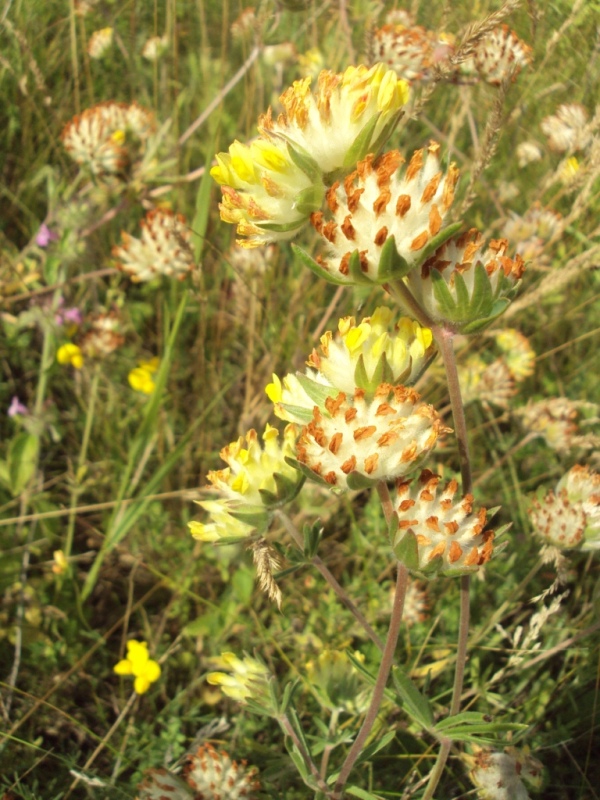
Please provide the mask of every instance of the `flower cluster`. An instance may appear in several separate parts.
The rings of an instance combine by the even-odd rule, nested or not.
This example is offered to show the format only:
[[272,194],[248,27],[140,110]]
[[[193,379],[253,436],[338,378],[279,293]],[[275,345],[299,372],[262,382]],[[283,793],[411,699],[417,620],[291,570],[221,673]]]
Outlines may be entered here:
[[530,401],[526,406],[516,409],[515,413],[520,419],[525,430],[543,438],[547,446],[559,452],[566,452],[577,447],[588,449],[597,448],[600,444],[600,437],[592,432],[584,432],[579,422],[579,418],[582,411],[587,410],[597,414],[598,408],[597,404],[571,400],[565,397],[554,397],[535,401]]
[[87,109],[67,123],[61,134],[63,145],[73,160],[80,166],[87,166],[93,174],[99,177],[110,175],[124,176],[154,130],[155,122],[153,114],[135,103],[129,104],[107,101]]
[[[325,254],[317,257],[317,263],[322,268],[323,276],[338,282],[369,282],[384,283],[405,273],[420,262],[437,245],[445,217],[453,201],[459,171],[451,164],[445,175],[441,169],[438,144],[432,141],[428,147],[415,152],[404,170],[404,159],[398,151],[390,151],[375,160],[371,155],[359,163],[356,168],[341,184],[336,181],[326,194],[331,220],[319,211],[312,215],[311,222],[328,245]],[[394,244],[393,260],[400,262],[395,271],[389,268],[383,255],[384,247],[391,236]]]
[[221,218],[236,225],[240,246],[251,247],[292,238],[308,220],[310,214],[321,207],[325,183],[329,182],[331,175],[351,170],[359,159],[380,149],[393,130],[407,98],[407,85],[380,64],[370,69],[362,66],[348,68],[342,75],[325,70],[320,73],[316,90],[312,93],[310,77],[296,82],[280,98],[285,111],[275,119],[270,110],[259,119],[260,136],[248,145],[235,141],[226,153],[220,153],[210,175],[222,186]]
[[[339,651],[325,649],[317,657],[306,664],[306,670],[312,688],[316,693],[321,704],[331,711],[343,711],[348,713],[359,714],[364,712],[368,706],[369,694],[359,673],[345,651]],[[352,657],[360,663],[364,663],[364,656],[358,652],[354,652]]]
[[505,25],[498,27],[470,47],[468,58],[457,52],[453,36],[416,25],[408,14],[399,21],[389,21],[381,28],[375,31],[373,49],[376,58],[394,69],[399,76],[409,81],[428,81],[436,77],[455,82],[475,82],[480,79],[494,85],[499,85],[506,81],[514,81],[521,70],[532,61],[532,49]]
[[577,103],[561,104],[554,115],[550,115],[544,118],[541,123],[541,130],[546,135],[549,148],[558,152],[569,153],[578,150],[584,150],[590,143],[592,135],[587,126],[588,113],[585,107]]
[[373,393],[380,383],[411,385],[415,383],[434,355],[433,337],[429,329],[421,327],[417,322],[405,317],[393,324],[393,313],[388,307],[378,307],[370,317],[363,318],[357,326],[354,316],[340,319],[336,337],[329,330],[321,338],[320,347],[312,352],[307,363],[325,378],[329,384],[346,393],[351,393],[357,388]]
[[459,484],[454,480],[449,481],[443,488],[439,488],[441,477],[425,469],[417,480],[401,480],[397,482],[394,508],[398,517],[397,531],[393,535],[392,545],[397,555],[413,572],[424,575],[441,574],[450,576],[463,575],[475,571],[492,557],[495,533],[485,528],[487,513],[484,508],[473,512],[473,496],[468,494],[458,501],[454,500]]
[[87,45],[87,51],[91,59],[100,59],[105,55],[112,45],[114,32],[113,28],[107,27],[96,31],[91,35]]
[[191,234],[184,217],[167,209],[156,208],[149,211],[141,222],[142,236],[138,239],[125,232],[121,234],[123,245],[113,247],[112,254],[116,261],[116,266],[129,275],[134,282],[149,281],[161,275],[183,279],[196,266],[191,244]]
[[563,476],[558,483],[555,490],[548,493],[542,498],[534,500],[529,510],[529,515],[535,532],[551,544],[562,549],[577,548],[584,550],[600,550],[600,474],[584,466],[576,465]]
[[270,686],[272,677],[267,667],[261,662],[249,656],[245,656],[241,659],[231,652],[222,653],[218,661],[218,665],[227,672],[220,671],[208,673],[207,680],[209,684],[219,686],[224,694],[245,705],[249,700],[272,708],[273,701]]
[[159,367],[159,359],[155,357],[147,361],[143,361],[139,362],[137,367],[130,371],[128,375],[128,380],[129,384],[134,391],[149,395],[155,390],[155,382],[154,377]]
[[217,500],[199,501],[199,505],[210,514],[210,523],[190,522],[189,526],[193,535],[202,541],[209,542],[231,539],[245,539],[254,532],[265,533],[271,520],[272,509],[289,501],[299,491],[301,479],[296,470],[287,463],[286,458],[295,457],[296,427],[290,424],[285,428],[282,444],[278,442],[279,432],[268,424],[263,434],[264,449],[260,446],[257,433],[253,430],[226,447],[220,452],[221,458],[229,465],[225,469],[209,472],[208,479],[222,497]]

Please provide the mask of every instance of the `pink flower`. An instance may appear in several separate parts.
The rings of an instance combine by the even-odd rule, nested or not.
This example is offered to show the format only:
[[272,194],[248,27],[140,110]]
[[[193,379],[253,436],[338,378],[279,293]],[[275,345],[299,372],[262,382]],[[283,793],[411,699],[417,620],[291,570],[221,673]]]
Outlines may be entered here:
[[24,416],[29,413],[28,408],[21,402],[17,396],[13,396],[9,407],[7,411],[7,415],[12,418],[19,415]]
[[58,239],[58,234],[50,229],[45,223],[42,223],[39,230],[36,235],[35,240],[36,244],[40,247],[44,248],[48,246],[51,242]]

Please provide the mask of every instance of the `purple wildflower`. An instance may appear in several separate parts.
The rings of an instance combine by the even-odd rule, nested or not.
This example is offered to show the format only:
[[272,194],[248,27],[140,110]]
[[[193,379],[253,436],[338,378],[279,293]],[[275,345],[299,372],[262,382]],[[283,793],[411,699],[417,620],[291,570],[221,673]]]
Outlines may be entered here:
[[29,413],[28,408],[21,402],[17,396],[13,396],[11,403],[7,411],[7,415],[12,418],[18,415],[24,416]]
[[58,234],[50,229],[45,223],[42,223],[36,235],[35,240],[36,244],[40,247],[44,248],[48,246],[51,242],[58,239]]

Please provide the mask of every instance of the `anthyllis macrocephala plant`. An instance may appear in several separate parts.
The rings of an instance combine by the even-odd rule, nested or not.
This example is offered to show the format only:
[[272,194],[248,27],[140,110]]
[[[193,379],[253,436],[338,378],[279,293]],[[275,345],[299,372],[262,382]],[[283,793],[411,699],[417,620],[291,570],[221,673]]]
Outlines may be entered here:
[[[397,149],[386,149],[410,97],[408,84],[383,65],[349,67],[341,74],[323,70],[313,88],[310,77],[296,82],[281,95],[281,114],[269,110],[259,118],[259,136],[247,144],[235,141],[211,172],[222,188],[221,219],[237,226],[238,245],[245,248],[294,239],[309,222],[320,237],[315,256],[293,244],[296,257],[319,277],[337,285],[366,285],[380,292],[379,307],[361,320],[345,316],[308,355],[306,371],[274,376],[266,391],[276,416],[288,423],[281,446],[276,429],[266,426],[263,449],[254,430],[221,452],[229,468],[208,475],[218,496],[200,501],[209,519],[189,524],[197,539],[218,544],[244,542],[253,549],[260,585],[285,613],[285,584],[277,580],[276,572],[299,558],[280,537],[283,530],[308,563],[313,562],[381,651],[379,666],[371,668],[371,699],[355,711],[362,723],[340,739],[347,745],[316,767],[315,756],[293,712],[293,690],[276,690],[273,680],[255,693],[249,665],[259,662],[226,654],[225,658],[238,677],[211,675],[208,680],[230,695],[278,720],[286,734],[289,751],[304,780],[319,798],[338,799],[356,792],[346,785],[355,764],[386,728],[374,725],[392,694],[415,724],[438,742],[438,756],[421,797],[432,800],[454,740],[484,745],[491,739],[482,737],[520,729],[519,725],[460,711],[469,624],[469,581],[503,549],[494,545],[509,524],[494,533],[486,524],[497,509],[476,508],[472,484],[467,430],[454,353],[454,337],[479,333],[502,315],[518,290],[525,263],[508,239],[485,239],[477,229],[456,220],[454,202],[460,172],[433,140],[406,157]],[[383,643],[317,555],[320,534],[318,523],[299,532],[287,511],[307,481],[335,494],[376,488],[387,524],[390,563],[395,564],[396,584],[387,638]],[[454,689],[447,717],[435,723],[432,705],[394,661],[409,573],[423,580],[460,578],[460,616]],[[527,61],[529,50],[524,44],[516,60],[509,46],[522,46],[506,29],[499,30],[502,54],[489,69],[484,57],[493,35],[478,52],[480,72],[507,88]],[[454,428],[445,425],[438,410],[424,400],[415,386],[436,356],[444,363]],[[456,478],[446,482],[426,465],[440,444],[457,441],[462,488]],[[355,680],[364,672],[364,655],[348,654],[357,669]],[[583,516],[592,514],[588,498],[578,502]],[[326,659],[319,659],[320,671],[334,670]],[[368,688],[357,685],[356,699]]]

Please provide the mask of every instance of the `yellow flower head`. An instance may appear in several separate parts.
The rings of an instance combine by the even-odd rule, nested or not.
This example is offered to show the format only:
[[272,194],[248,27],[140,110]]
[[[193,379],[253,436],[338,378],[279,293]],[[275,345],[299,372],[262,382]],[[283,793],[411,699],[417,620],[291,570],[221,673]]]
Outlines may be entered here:
[[244,703],[250,700],[261,702],[268,707],[272,704],[269,683],[272,677],[267,667],[254,658],[247,656],[241,659],[231,652],[226,652],[221,655],[217,662],[228,672],[213,672],[208,674],[207,679],[209,684],[221,687],[224,694],[239,702]]
[[145,361],[139,362],[138,367],[130,371],[128,375],[128,380],[131,387],[135,391],[149,395],[155,390],[155,382],[153,377],[157,370],[159,365],[159,359],[155,357],[149,361]]
[[70,365],[77,369],[81,369],[83,365],[84,361],[81,350],[78,346],[72,343],[66,343],[59,348],[57,352],[57,362],[63,365]]
[[143,694],[149,689],[150,685],[158,680],[161,674],[161,669],[160,665],[149,657],[147,642],[139,642],[135,640],[131,640],[127,642],[127,657],[117,663],[113,669],[116,674],[123,676],[134,675],[134,689],[137,694]]

